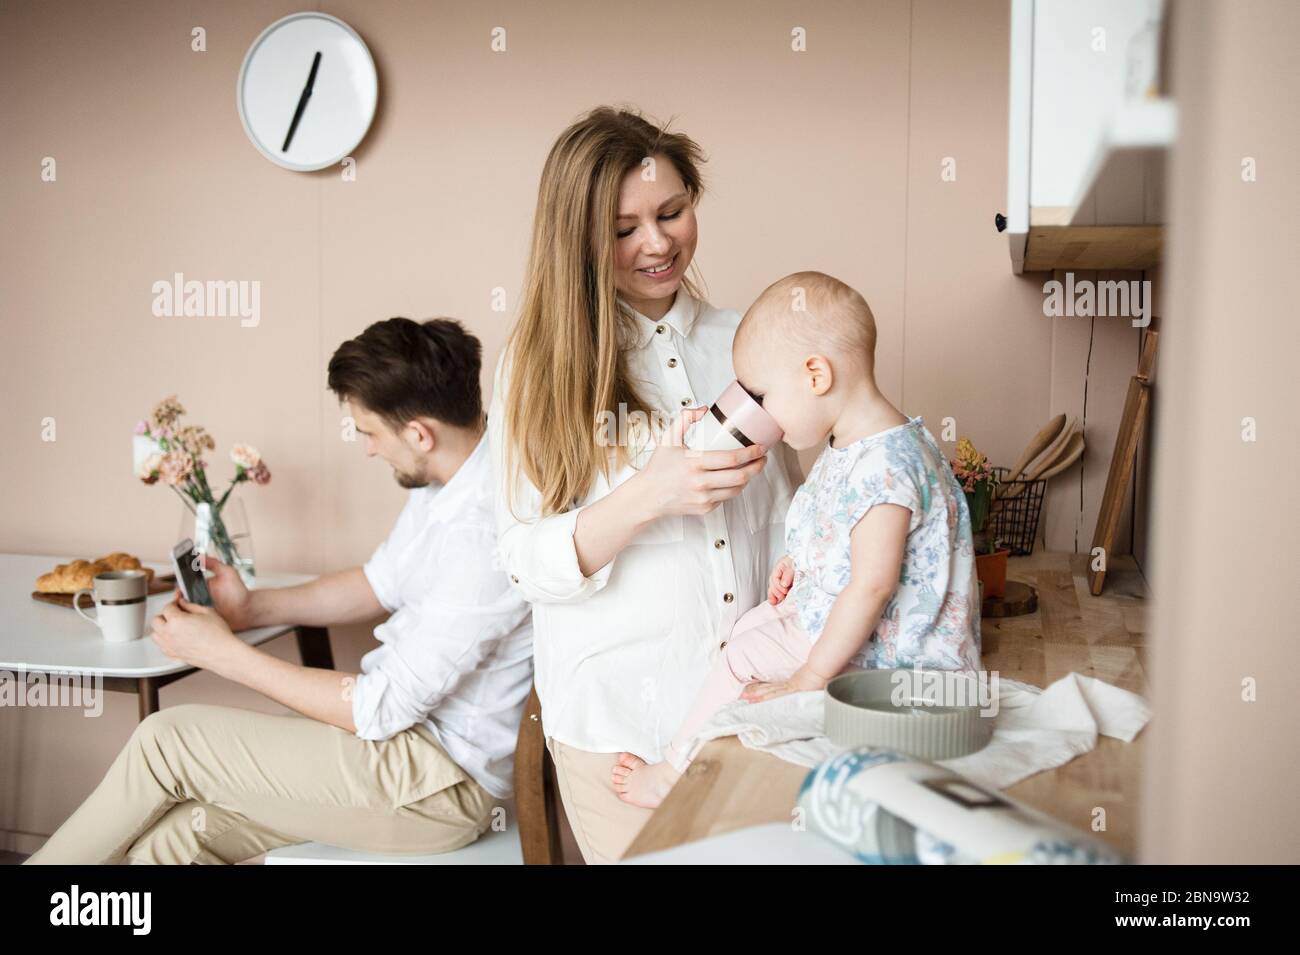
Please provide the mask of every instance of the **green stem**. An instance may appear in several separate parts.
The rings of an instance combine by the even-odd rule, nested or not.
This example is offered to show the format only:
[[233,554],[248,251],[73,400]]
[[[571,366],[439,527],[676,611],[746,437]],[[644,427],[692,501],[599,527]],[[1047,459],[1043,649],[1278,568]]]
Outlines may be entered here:
[[169,485],[172,489],[182,501],[192,514],[196,513],[195,502],[187,498],[186,494],[193,495],[187,489],[185,493],[182,493],[181,489],[173,485]]
[[195,479],[201,490],[206,496],[206,500],[210,503],[214,503],[214,496],[209,486],[203,469],[196,467],[194,471]]
[[237,552],[227,532],[222,519],[218,513],[214,513],[211,527],[213,540],[219,551],[224,562],[231,567],[238,569],[238,565],[236,560]]
[[216,505],[217,509],[221,509],[225,504],[231,493],[240,482],[240,478],[238,477],[232,480],[230,487],[225,491],[219,503]]

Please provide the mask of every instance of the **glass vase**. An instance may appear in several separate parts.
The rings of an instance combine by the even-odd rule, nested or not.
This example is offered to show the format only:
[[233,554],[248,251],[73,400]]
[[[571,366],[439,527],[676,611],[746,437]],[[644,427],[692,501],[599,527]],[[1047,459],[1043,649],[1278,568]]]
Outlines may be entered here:
[[190,537],[195,543],[195,547],[236,569],[247,587],[253,588],[255,583],[255,565],[252,536],[243,500],[231,498],[219,509],[212,505],[199,504],[194,512],[187,507],[183,511],[178,538]]

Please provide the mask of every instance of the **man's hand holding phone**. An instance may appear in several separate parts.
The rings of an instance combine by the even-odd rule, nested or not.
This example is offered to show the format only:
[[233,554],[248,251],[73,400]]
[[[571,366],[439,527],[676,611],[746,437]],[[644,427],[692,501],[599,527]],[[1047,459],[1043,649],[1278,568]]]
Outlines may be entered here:
[[207,585],[215,610],[229,625],[236,632],[254,627],[253,618],[252,595],[235,569],[216,558],[206,554],[202,556],[203,565],[210,574],[207,580]]

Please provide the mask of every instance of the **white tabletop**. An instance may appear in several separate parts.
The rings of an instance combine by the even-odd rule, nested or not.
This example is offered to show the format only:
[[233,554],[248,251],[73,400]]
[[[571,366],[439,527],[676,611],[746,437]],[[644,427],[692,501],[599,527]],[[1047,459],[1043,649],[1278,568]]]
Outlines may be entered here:
[[[31,596],[37,577],[74,558],[9,554],[0,554],[0,669],[68,673],[130,678],[157,677],[192,669],[189,665],[166,656],[149,636],[125,643],[112,643],[103,639],[98,628],[67,608],[37,600]],[[278,625],[243,631],[237,635],[253,647],[296,629],[291,625]],[[294,585],[313,579],[313,575],[285,574],[256,577],[258,588]],[[149,596],[145,626],[172,598],[172,591]],[[145,561],[159,573],[172,573],[169,564]],[[91,607],[91,602],[83,597],[83,607]]]

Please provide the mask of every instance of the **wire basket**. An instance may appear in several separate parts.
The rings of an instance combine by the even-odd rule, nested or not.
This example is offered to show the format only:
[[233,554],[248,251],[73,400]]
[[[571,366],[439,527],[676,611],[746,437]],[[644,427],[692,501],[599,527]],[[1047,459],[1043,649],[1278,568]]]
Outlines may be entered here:
[[1023,556],[1032,554],[1036,539],[1046,484],[1045,479],[1008,481],[1009,469],[996,467],[992,469],[998,480],[997,498],[992,502],[988,525],[989,536],[1010,549],[1013,556]]

